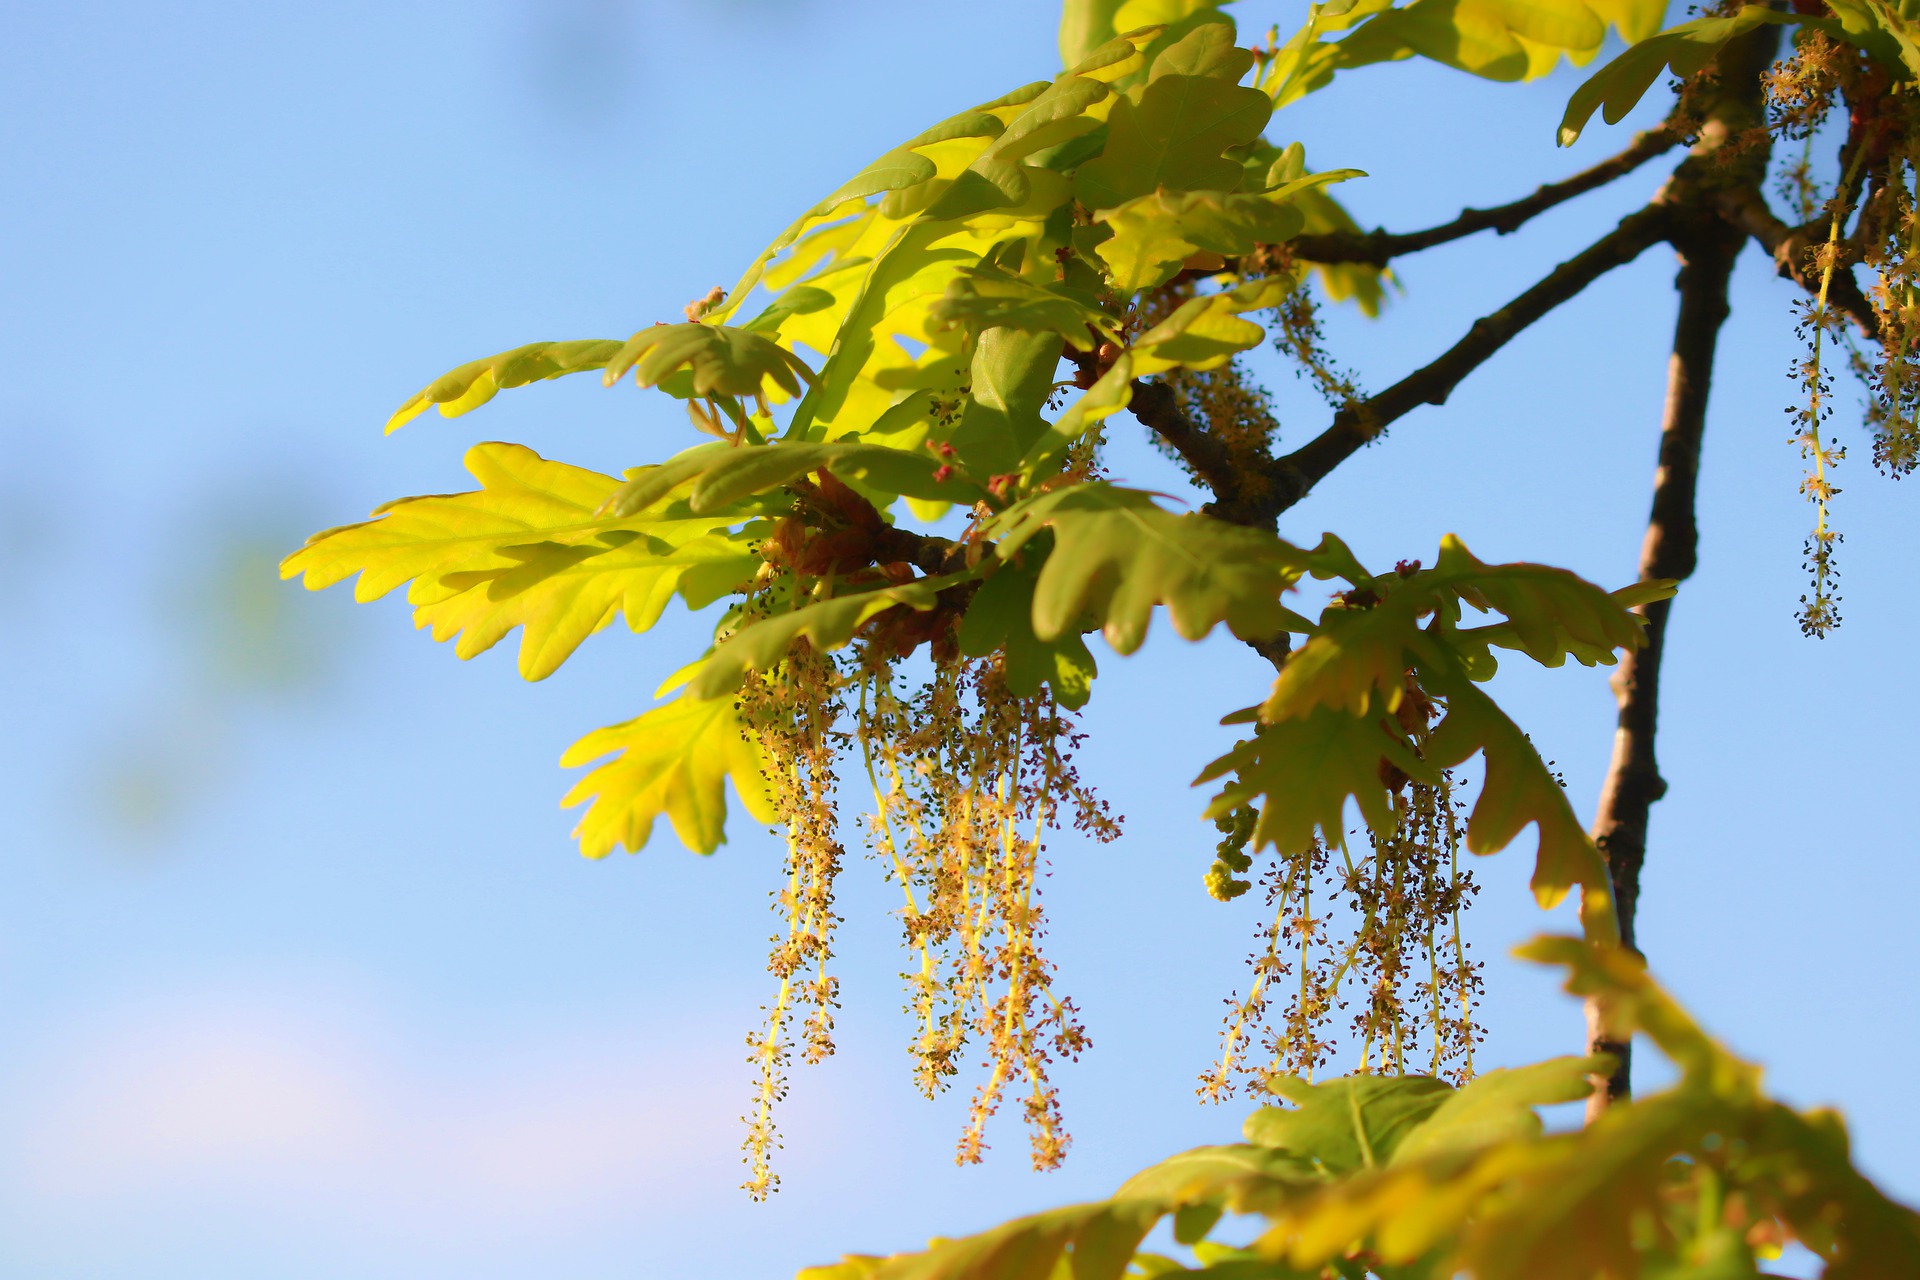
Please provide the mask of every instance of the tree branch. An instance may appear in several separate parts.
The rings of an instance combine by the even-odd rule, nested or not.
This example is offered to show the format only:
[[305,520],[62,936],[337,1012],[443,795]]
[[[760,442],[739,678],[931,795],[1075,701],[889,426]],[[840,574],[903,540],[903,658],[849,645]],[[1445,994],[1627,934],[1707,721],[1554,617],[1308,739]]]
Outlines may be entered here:
[[[1827,238],[1827,221],[1822,217],[1798,226],[1790,226],[1775,215],[1757,188],[1744,186],[1716,191],[1715,198],[1719,214],[1752,238],[1772,259],[1780,276],[1791,280],[1813,297],[1819,294],[1820,278],[1810,259],[1811,250]],[[1843,262],[1834,270],[1829,287],[1829,302],[1853,320],[1866,337],[1879,339],[1879,318],[1852,273],[1851,264]]]
[[1509,234],[1540,213],[1613,181],[1680,144],[1682,136],[1666,125],[1638,134],[1624,151],[1560,182],[1545,184],[1523,199],[1485,210],[1468,208],[1448,223],[1416,232],[1395,234],[1379,229],[1366,233],[1333,233],[1295,237],[1287,246],[1297,258],[1316,263],[1366,263],[1383,267],[1392,259],[1490,229],[1502,235]]
[[1215,437],[1189,420],[1179,406],[1174,388],[1163,380],[1135,379],[1130,386],[1132,394],[1128,407],[1136,419],[1166,441],[1220,500],[1227,500],[1240,487],[1240,471],[1226,446]]
[[1379,435],[1388,425],[1421,404],[1443,404],[1457,384],[1525,328],[1577,294],[1607,272],[1626,263],[1669,234],[1670,209],[1658,201],[1628,216],[1612,231],[1501,308],[1475,322],[1465,337],[1434,361],[1408,375],[1378,395],[1340,409],[1328,429],[1302,447],[1270,464],[1275,516],[1296,503],[1341,462]]
[[[1679,303],[1651,509],[1639,563],[1639,580],[1688,578],[1696,568],[1698,540],[1696,501],[1699,461],[1717,337],[1729,312],[1728,287],[1733,265],[1745,238],[1739,229],[1714,216],[1674,236],[1681,263],[1677,284]],[[1593,836],[1608,865],[1624,946],[1635,947],[1635,918],[1648,837],[1650,807],[1668,790],[1655,755],[1660,670],[1672,600],[1661,600],[1638,608],[1646,620],[1643,646],[1622,656],[1611,682],[1619,708],[1612,760],[1600,797]],[[1630,1045],[1602,1032],[1595,1006],[1589,1004],[1588,1052],[1613,1055],[1617,1068],[1588,1101],[1589,1118],[1630,1094]]]

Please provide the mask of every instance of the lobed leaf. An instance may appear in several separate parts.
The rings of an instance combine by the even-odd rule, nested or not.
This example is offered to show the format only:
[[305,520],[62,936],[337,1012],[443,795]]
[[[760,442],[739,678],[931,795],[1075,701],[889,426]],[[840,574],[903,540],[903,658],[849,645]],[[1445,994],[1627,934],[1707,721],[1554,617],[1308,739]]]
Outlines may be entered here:
[[1252,193],[1158,190],[1097,214],[1114,232],[1094,250],[1109,265],[1115,290],[1126,293],[1157,287],[1205,255],[1214,255],[1215,264],[1253,252],[1258,247],[1287,241],[1306,228],[1306,215],[1295,205],[1300,199],[1324,185],[1363,175],[1359,170],[1335,170],[1287,183],[1271,191]]
[[1591,936],[1614,942],[1618,936],[1610,879],[1604,860],[1574,813],[1566,794],[1526,735],[1474,683],[1462,677],[1433,679],[1429,688],[1447,699],[1447,713],[1426,744],[1425,756],[1437,768],[1453,768],[1477,752],[1485,756],[1485,775],[1467,824],[1466,843],[1470,851],[1481,855],[1501,850],[1529,825],[1538,826],[1538,845],[1531,887],[1542,909],[1554,907],[1575,884],[1581,886],[1580,918]]
[[1222,366],[1236,354],[1255,346],[1265,337],[1262,328],[1242,318],[1244,313],[1276,306],[1290,293],[1293,282],[1285,276],[1269,276],[1244,282],[1228,290],[1191,299],[1158,324],[1136,338],[1131,350],[1136,377],[1179,367],[1204,370]]
[[800,395],[802,379],[811,384],[814,374],[800,358],[757,331],[716,324],[691,322],[655,325],[638,332],[605,361],[604,380],[609,387],[631,368],[640,387],[655,386],[682,370],[689,376],[672,389],[683,396],[724,396],[748,398],[764,395],[768,382],[788,396]]
[[1372,3],[1352,33],[1332,46],[1332,53],[1315,60],[1311,76],[1321,82],[1335,71],[1418,54],[1488,79],[1507,81],[1538,78],[1552,71],[1564,54],[1577,63],[1586,62],[1598,52],[1610,23],[1632,42],[1657,29],[1665,10],[1665,0],[1417,0],[1395,8]]
[[1009,691],[1022,698],[1036,693],[1043,684],[1051,686],[1055,700],[1070,711],[1086,704],[1098,666],[1080,634],[1070,629],[1049,640],[1042,640],[1033,632],[1033,601],[1038,579],[1036,564],[1004,564],[983,582],[968,604],[956,636],[961,653],[978,658],[997,652],[1004,654],[1004,674]]
[[591,801],[574,833],[586,857],[603,857],[617,845],[637,853],[649,840],[655,820],[665,813],[681,841],[694,852],[711,853],[724,839],[725,787],[728,778],[749,814],[762,825],[775,820],[759,748],[745,735],[731,701],[685,695],[629,721],[594,731],[573,744],[562,757],[562,767],[580,766],[612,753],[619,753],[580,779],[561,802],[568,807]]
[[972,335],[1000,326],[1033,333],[1055,333],[1077,350],[1091,350],[1103,338],[1118,338],[1121,326],[1100,307],[1096,299],[1063,283],[1041,284],[983,262],[956,275],[943,298],[933,304],[929,313],[937,323],[960,327]]
[[936,607],[940,590],[973,579],[973,573],[957,573],[815,602],[751,622],[720,643],[688,686],[691,696],[704,699],[720,698],[738,691],[748,671],[771,672],[784,660],[795,642],[804,639],[821,652],[830,652],[848,645],[864,624],[880,614],[900,606],[924,613]]
[[1223,622],[1240,638],[1267,639],[1299,621],[1279,600],[1303,572],[1303,554],[1272,535],[1198,514],[1176,515],[1157,507],[1148,493],[1097,482],[1058,488],[1024,500],[997,517],[983,532],[998,539],[999,556],[1011,559],[1043,533],[1051,532],[1053,544],[1041,569],[1033,607],[1034,634],[1047,641],[1067,632],[1098,628],[1118,653],[1131,654],[1143,642],[1154,607],[1166,606],[1178,634],[1195,641]]
[[931,501],[974,502],[986,497],[985,490],[959,474],[939,475],[942,463],[930,454],[900,450],[878,444],[782,442],[768,445],[730,447],[724,444],[699,446],[663,464],[635,469],[605,500],[606,511],[615,518],[656,506],[673,495],[684,495],[688,509],[697,514],[722,513],[742,501],[793,482],[822,468],[873,491]]
[[518,664],[525,679],[541,679],[557,668],[585,638],[621,615],[635,632],[651,627],[675,593],[702,605],[751,574],[758,561],[745,540],[725,531],[738,515],[705,516],[639,503],[618,520],[595,514],[620,486],[612,477],[544,459],[522,446],[487,442],[468,451],[465,464],[483,487],[474,492],[403,499],[381,507],[372,521],[319,532],[280,566],[283,578],[304,575],[306,587],[317,590],[357,574],[356,599],[373,600],[408,582],[417,627],[432,627],[436,641],[459,637],[456,651],[464,660],[489,648],[518,626],[524,629]]
[[1612,1071],[1612,1060],[1604,1056],[1560,1057],[1525,1066],[1481,1072],[1461,1088],[1442,1099],[1429,1115],[1401,1138],[1388,1163],[1407,1164],[1445,1153],[1476,1150],[1498,1144],[1538,1138],[1544,1127],[1534,1108],[1579,1100],[1592,1092],[1592,1077]]
[[1249,1115],[1243,1129],[1248,1142],[1289,1152],[1336,1177],[1389,1162],[1403,1142],[1455,1095],[1451,1084],[1423,1075],[1385,1076],[1355,1075],[1316,1084],[1288,1076],[1276,1082],[1275,1089],[1296,1106],[1292,1108],[1265,1107]]
[[1252,848],[1277,847],[1283,854],[1304,853],[1318,838],[1333,848],[1345,844],[1345,806],[1349,797],[1357,802],[1364,820],[1382,835],[1393,831],[1394,819],[1388,788],[1382,777],[1383,759],[1411,777],[1424,781],[1437,781],[1436,771],[1414,753],[1396,725],[1383,716],[1358,717],[1322,707],[1307,714],[1258,727],[1254,734],[1208,765],[1194,782],[1196,786],[1231,774],[1233,778],[1213,800],[1203,815],[1214,819],[1264,797],[1252,837]]
[[384,430],[390,434],[430,407],[437,407],[442,416],[450,418],[463,414],[491,400],[499,391],[576,372],[602,368],[623,346],[616,340],[579,340],[533,343],[463,365],[435,380],[400,406],[389,419]]
[[[1080,167],[1073,180],[1073,195],[1091,210],[1113,208],[1154,191],[1233,190],[1243,174],[1239,163],[1224,153],[1256,141],[1273,110],[1267,94],[1236,84],[1251,64],[1251,55],[1238,49],[1239,58],[1209,66],[1207,74],[1161,73],[1117,100],[1108,119],[1107,143],[1099,156]],[[1203,49],[1218,39],[1212,26],[1203,26],[1186,35],[1180,43]],[[1173,53],[1169,66],[1180,65],[1181,54]]]
[[1597,109],[1608,124],[1615,124],[1626,115],[1665,70],[1683,79],[1705,68],[1730,41],[1763,24],[1782,24],[1800,21],[1796,15],[1775,10],[1765,5],[1750,4],[1727,16],[1706,17],[1687,22],[1639,42],[1602,67],[1573,93],[1559,127],[1559,145],[1572,145]]

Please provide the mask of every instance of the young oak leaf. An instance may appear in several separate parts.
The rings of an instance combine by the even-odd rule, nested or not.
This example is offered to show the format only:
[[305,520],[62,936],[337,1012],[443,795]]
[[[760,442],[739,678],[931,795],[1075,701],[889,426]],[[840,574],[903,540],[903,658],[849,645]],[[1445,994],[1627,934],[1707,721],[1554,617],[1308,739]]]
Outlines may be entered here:
[[[639,331],[605,360],[604,382],[610,387],[631,368],[637,384],[646,387],[659,385],[682,398],[720,396],[750,398],[764,395],[769,383],[789,397],[800,395],[802,380],[811,384],[815,377],[803,360],[761,333],[742,328],[699,322],[655,325]],[[676,372],[686,376],[667,383]]]
[[[1216,75],[1165,74],[1115,101],[1109,116],[1107,140],[1101,155],[1081,166],[1073,180],[1074,196],[1089,209],[1110,209],[1162,188],[1173,191],[1232,190],[1243,176],[1240,163],[1224,153],[1255,141],[1273,111],[1267,94]],[[1185,38],[1204,37],[1204,28]]]
[[1212,801],[1203,816],[1215,819],[1264,797],[1252,837],[1252,848],[1277,847],[1284,855],[1306,852],[1318,838],[1333,848],[1345,844],[1345,807],[1349,797],[1357,802],[1364,820],[1376,832],[1389,835],[1396,826],[1388,789],[1381,776],[1383,760],[1418,781],[1438,781],[1437,769],[1419,756],[1386,716],[1357,717],[1323,706],[1301,716],[1258,726],[1254,734],[1208,765],[1194,782],[1198,785],[1231,775],[1232,779]]
[[931,306],[929,314],[936,323],[960,327],[974,336],[989,328],[1003,327],[1032,332],[1053,332],[1078,350],[1091,350],[1102,338],[1117,339],[1121,330],[1117,321],[1100,308],[1095,298],[1061,283],[1039,283],[984,262],[960,272],[948,286],[945,296]]
[[[539,681],[558,669],[586,638],[622,616],[634,633],[650,629],[676,595],[686,596],[696,609],[749,580],[762,561],[755,549],[759,533],[703,533],[676,543],[653,532],[614,529],[586,543],[543,542],[501,547],[501,555],[517,563],[507,567],[442,574],[440,584],[456,594],[417,607],[416,626],[430,627],[437,642],[457,637],[456,655],[464,660],[488,649],[516,628],[524,628],[518,660],[522,678]],[[714,521],[676,522],[698,528]]]
[[1776,11],[1764,5],[1750,4],[1729,15],[1706,17],[1687,22],[1636,43],[1592,75],[1572,94],[1559,127],[1559,145],[1571,146],[1597,109],[1609,125],[1619,122],[1666,70],[1683,79],[1705,68],[1731,40],[1764,24],[1781,24],[1803,21],[1799,15]]
[[1305,569],[1302,554],[1270,533],[1241,527],[1200,514],[1175,515],[1158,507],[1146,492],[1095,482],[1054,489],[1021,501],[994,519],[985,534],[998,539],[998,555],[1008,559],[1050,530],[1053,544],[1041,568],[1032,610],[1035,635],[1049,641],[1069,630],[1099,629],[1117,652],[1130,655],[1143,642],[1154,607],[1166,606],[1177,634],[1195,641],[1223,622],[1242,639],[1263,639],[1306,623],[1279,601]]
[[1391,591],[1371,608],[1327,608],[1309,638],[1290,654],[1259,714],[1267,724],[1303,716],[1322,706],[1358,717],[1373,711],[1394,712],[1405,694],[1405,672],[1412,664],[1408,650],[1421,644],[1420,619],[1431,606],[1430,593],[1405,588]]
[[1070,629],[1051,640],[1042,640],[1032,631],[1033,599],[1038,577],[1037,565],[1006,563],[984,581],[969,603],[958,630],[957,642],[963,655],[980,658],[996,652],[1002,653],[1007,688],[1018,697],[1031,696],[1044,684],[1051,685],[1056,702],[1072,711],[1086,704],[1098,667],[1079,632]]
[[1443,1099],[1430,1115],[1402,1137],[1389,1162],[1404,1165],[1443,1153],[1478,1150],[1501,1143],[1537,1139],[1545,1130],[1536,1108],[1580,1100],[1591,1092],[1593,1076],[1612,1070],[1612,1058],[1601,1056],[1561,1057],[1519,1067],[1484,1071]]
[[1107,263],[1115,289],[1123,294],[1156,287],[1174,277],[1197,254],[1211,254],[1220,259],[1239,258],[1260,246],[1288,241],[1308,227],[1302,199],[1324,185],[1365,175],[1361,170],[1343,169],[1312,175],[1264,192],[1240,193],[1219,190],[1153,191],[1096,214],[1114,233],[1095,247],[1095,253]]
[[864,624],[883,612],[902,607],[924,613],[936,608],[941,590],[973,579],[974,573],[962,572],[814,602],[749,623],[720,643],[688,685],[690,696],[705,699],[720,699],[738,690],[749,671],[769,672],[779,665],[797,640],[804,639],[821,652],[830,652],[848,645]]
[[623,611],[635,631],[651,626],[684,575],[705,564],[738,561],[745,548],[713,534],[738,516],[689,517],[683,513],[635,508],[625,520],[604,520],[595,514],[620,483],[597,472],[546,460],[524,446],[485,442],[467,451],[466,465],[482,486],[478,491],[404,499],[382,506],[371,520],[318,533],[280,566],[283,578],[304,575],[307,589],[318,590],[356,574],[355,599],[373,601],[406,582],[418,626],[433,625],[437,640],[461,633],[460,656],[469,657],[495,643],[514,625],[527,625],[521,656],[521,673],[534,680],[550,673],[580,641]]
[[1589,60],[1602,45],[1610,17],[1633,39],[1657,27],[1665,7],[1664,0],[1615,0],[1611,3],[1589,3],[1584,0],[1531,0],[1517,5],[1506,0],[1414,0],[1409,4],[1377,13],[1338,43],[1324,73],[1418,54],[1481,77],[1501,81],[1533,79],[1551,72],[1564,52],[1577,63]]
[[1537,824],[1539,839],[1531,887],[1542,909],[1555,907],[1575,884],[1582,887],[1580,917],[1590,937],[1616,942],[1619,933],[1607,867],[1560,787],[1527,737],[1478,686],[1463,677],[1423,673],[1430,691],[1445,698],[1448,712],[1424,746],[1424,757],[1436,769],[1452,768],[1479,752],[1485,756],[1485,777],[1468,820],[1465,843],[1473,854],[1490,854],[1503,848],[1528,826]]
[[937,501],[973,503],[986,497],[985,489],[957,474],[940,474],[943,464],[930,454],[856,442],[817,443],[784,441],[767,445],[730,447],[724,444],[698,446],[663,464],[633,469],[605,500],[605,513],[617,519],[658,505],[673,495],[684,495],[689,510],[696,514],[721,513],[747,499],[778,488],[824,468],[870,492]]
[[1522,651],[1544,666],[1558,667],[1570,656],[1588,666],[1612,663],[1616,651],[1638,648],[1643,638],[1643,619],[1630,611],[1634,606],[1671,597],[1678,585],[1670,580],[1648,580],[1610,593],[1566,570],[1526,562],[1492,566],[1478,560],[1456,536],[1444,536],[1435,568],[1420,579],[1446,589],[1473,607],[1505,614],[1506,622],[1457,632],[1452,639]]
[[1244,282],[1229,290],[1189,299],[1165,319],[1137,337],[1130,348],[1135,376],[1147,376],[1177,367],[1206,370],[1222,366],[1236,354],[1260,344],[1265,335],[1261,326],[1242,318],[1243,313],[1277,306],[1291,290],[1292,282],[1284,276],[1271,276]]
[[744,807],[757,823],[769,824],[777,820],[764,776],[765,763],[757,746],[746,736],[730,699],[704,700],[685,694],[630,721],[594,731],[573,744],[562,757],[562,767],[584,765],[614,752],[618,755],[581,778],[561,801],[564,808],[591,801],[574,832],[584,855],[599,859],[618,845],[637,853],[649,840],[655,820],[665,813],[682,843],[695,852],[710,853],[724,840],[725,784],[729,778]]
[[1386,1076],[1355,1075],[1315,1084],[1291,1076],[1275,1081],[1274,1089],[1295,1106],[1291,1108],[1265,1107],[1248,1116],[1242,1127],[1248,1142],[1287,1151],[1336,1176],[1385,1164],[1393,1158],[1401,1144],[1455,1095],[1451,1084],[1423,1075]]
[[429,408],[436,406],[443,417],[457,417],[491,400],[501,390],[584,371],[603,368],[624,345],[617,340],[597,339],[532,343],[460,366],[439,378],[408,399],[389,419],[384,430],[390,434]]

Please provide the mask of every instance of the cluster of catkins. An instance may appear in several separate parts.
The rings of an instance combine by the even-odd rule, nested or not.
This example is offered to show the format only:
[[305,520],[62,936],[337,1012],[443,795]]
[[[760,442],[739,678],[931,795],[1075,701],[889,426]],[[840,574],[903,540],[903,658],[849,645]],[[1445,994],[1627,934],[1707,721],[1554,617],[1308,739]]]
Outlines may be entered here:
[[[1789,264],[1819,282],[1816,295],[1800,307],[1796,329],[1809,350],[1793,369],[1804,399],[1789,410],[1794,442],[1808,466],[1800,489],[1817,515],[1804,550],[1812,587],[1801,603],[1800,624],[1808,635],[1823,636],[1840,622],[1835,553],[1842,536],[1829,524],[1834,470],[1846,452],[1825,430],[1832,411],[1828,348],[1841,347],[1866,393],[1865,415],[1877,469],[1898,478],[1913,470],[1920,452],[1920,215],[1920,99],[1857,49],[1809,28],[1797,36],[1791,53],[1771,68],[1764,79],[1770,131],[1779,139],[1801,145],[1779,174],[1781,192],[1796,208],[1802,226],[1787,242],[1805,260]],[[1837,111],[1846,124],[1834,185],[1826,190],[1813,174],[1812,143]],[[1855,265],[1868,267],[1872,277],[1863,294],[1856,295]],[[1858,296],[1865,305],[1845,306],[1847,296]],[[1870,331],[1864,347],[1855,331]]]
[[1069,1141],[1048,1071],[1051,1061],[1076,1058],[1088,1040],[1072,1002],[1053,993],[1040,894],[1045,833],[1066,823],[1100,841],[1117,838],[1119,824],[1076,774],[1071,757],[1081,735],[1045,690],[1021,697],[1007,689],[998,657],[967,659],[946,652],[916,689],[900,688],[898,645],[878,633],[857,643],[839,663],[799,642],[779,669],[751,677],[740,701],[744,725],[761,748],[787,848],[784,882],[773,898],[784,931],[774,937],[768,966],[777,984],[764,1027],[747,1038],[757,1080],[745,1146],[749,1194],[762,1199],[779,1184],[769,1162],[778,1142],[772,1116],[796,1042],[808,1063],[830,1056],[839,982],[831,974],[835,882],[845,858],[836,815],[837,765],[845,754],[857,754],[873,790],[868,843],[903,891],[903,933],[914,967],[904,974],[914,1026],[915,1082],[929,1098],[946,1089],[971,1045],[981,1050],[986,1071],[957,1150],[961,1163],[982,1158],[987,1120],[1011,1094],[1019,1096],[1037,1169],[1058,1166]]
[[[1460,919],[1478,889],[1459,861],[1463,824],[1450,773],[1436,785],[1407,782],[1393,797],[1395,825],[1390,834],[1371,834],[1366,854],[1318,843],[1296,854],[1275,854],[1259,878],[1270,914],[1257,932],[1249,992],[1228,998],[1220,1058],[1200,1078],[1199,1095],[1213,1102],[1231,1096],[1244,1077],[1261,1087],[1286,1074],[1310,1078],[1337,1050],[1335,1017],[1350,1008],[1349,1028],[1359,1048],[1358,1070],[1399,1075],[1418,1070],[1463,1082],[1473,1074],[1473,1049],[1481,1034],[1473,1016],[1482,987],[1481,964],[1469,959]],[[1254,825],[1252,809],[1238,809],[1216,820],[1223,837],[1206,885],[1216,898],[1238,897],[1253,886],[1233,873],[1251,873],[1254,857],[1245,850]]]

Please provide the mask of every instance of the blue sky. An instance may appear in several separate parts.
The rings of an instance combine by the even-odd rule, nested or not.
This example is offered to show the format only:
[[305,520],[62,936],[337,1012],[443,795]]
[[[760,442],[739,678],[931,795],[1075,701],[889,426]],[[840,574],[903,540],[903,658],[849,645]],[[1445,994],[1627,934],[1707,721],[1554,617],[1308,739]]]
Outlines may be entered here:
[[[682,448],[688,427],[665,398],[562,381],[381,438],[391,408],[446,367],[533,339],[624,335],[724,282],[801,207],[923,124],[1055,70],[1052,7],[1001,0],[951,7],[809,0],[547,0],[546,4],[16,5],[0,55],[0,160],[12,181],[0,218],[0,699],[10,731],[0,742],[0,1272],[27,1277],[608,1277],[654,1274],[779,1275],[846,1250],[887,1250],[1106,1189],[1151,1159],[1236,1132],[1242,1108],[1200,1109],[1191,1094],[1256,920],[1200,892],[1213,837],[1187,780],[1227,739],[1216,717],[1259,696],[1260,663],[1228,642],[1188,646],[1162,629],[1134,659],[1103,657],[1084,768],[1127,816],[1127,839],[1101,849],[1058,840],[1049,893],[1061,982],[1085,1007],[1096,1047],[1061,1079],[1076,1144],[1064,1172],[1037,1177],[1005,1124],[985,1168],[950,1166],[965,1096],[924,1104],[909,1084],[889,895],[871,863],[848,877],[840,1058],[795,1074],[779,1198],[757,1207],[734,1190],[745,1034],[761,1004],[775,844],[750,830],[708,860],[661,840],[640,856],[590,864],[570,848],[557,756],[581,732],[633,715],[702,637],[684,618],[640,639],[609,630],[546,683],[520,683],[507,646],[467,664],[410,629],[404,606],[271,586],[270,563],[309,529],[354,519],[387,497],[462,488],[465,447],[498,438],[611,472]],[[1703,567],[1676,606],[1661,754],[1673,791],[1657,810],[1641,937],[1659,973],[1795,1102],[1843,1107],[1868,1170],[1920,1199],[1920,1123],[1911,1107],[1916,843],[1905,803],[1908,700],[1896,663],[1915,627],[1910,494],[1871,473],[1860,436],[1840,477],[1846,627],[1818,644],[1793,624],[1806,511],[1787,427],[1792,295],[1753,253],[1741,261],[1705,454]],[[1656,250],[1523,336],[1441,408],[1412,414],[1285,518],[1289,537],[1336,529],[1374,562],[1424,555],[1453,530],[1484,558],[1559,562],[1612,586],[1632,577],[1651,472],[1672,306],[1670,256]],[[1552,129],[1576,77],[1494,87],[1433,66],[1366,70],[1273,123],[1318,166],[1369,170],[1342,192],[1363,222],[1412,227],[1520,194],[1620,146],[1632,122],[1557,153]],[[1335,349],[1377,387],[1413,367],[1651,193],[1658,166],[1501,241],[1462,243],[1412,261],[1385,320],[1333,317]],[[1523,848],[1484,862],[1473,936],[1490,969],[1488,1062],[1574,1050],[1581,1015],[1543,976],[1501,959],[1510,943],[1568,920],[1530,906]],[[1590,811],[1612,732],[1605,672],[1513,668],[1496,685]],[[1132,482],[1177,489],[1177,477],[1122,426],[1113,469]],[[1284,432],[1301,440],[1325,412],[1276,365]],[[1294,18],[1294,6],[1245,1],[1243,27]]]

